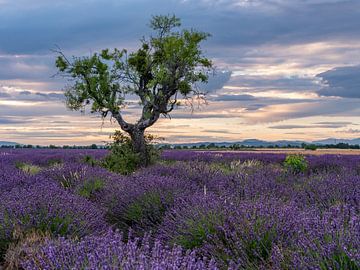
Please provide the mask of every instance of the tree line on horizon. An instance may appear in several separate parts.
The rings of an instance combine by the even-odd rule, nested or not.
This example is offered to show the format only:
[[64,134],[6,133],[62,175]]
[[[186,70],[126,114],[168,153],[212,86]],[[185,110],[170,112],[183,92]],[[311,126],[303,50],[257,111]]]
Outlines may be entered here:
[[[191,145],[193,146],[183,145],[159,144],[154,145],[157,149],[164,150],[168,150],[172,149],[177,150],[194,150],[198,149],[205,150],[220,149],[231,150],[254,149],[258,148],[263,149],[284,149],[288,148],[293,149],[303,149],[307,150],[328,149],[360,149],[360,145],[358,144],[352,145],[347,143],[327,144],[322,145],[318,144],[309,144],[293,145],[289,144],[284,146],[277,145],[277,144],[266,146],[252,146],[240,144],[233,144],[228,146],[224,145],[217,145],[214,143],[208,143],[210,144]],[[51,144],[45,146],[41,145],[23,144],[25,145],[18,144],[16,145],[1,145],[0,148],[7,149],[110,149],[112,145],[99,145],[95,144],[87,145],[67,145],[59,146]]]

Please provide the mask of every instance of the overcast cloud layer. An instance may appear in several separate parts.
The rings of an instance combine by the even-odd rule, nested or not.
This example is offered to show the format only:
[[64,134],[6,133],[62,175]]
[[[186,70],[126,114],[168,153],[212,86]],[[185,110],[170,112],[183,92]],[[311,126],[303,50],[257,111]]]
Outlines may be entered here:
[[[54,60],[56,56],[51,50],[59,46],[67,55],[87,55],[102,48],[121,48],[136,49],[142,36],[150,34],[147,24],[153,14],[175,14],[182,19],[183,27],[191,27],[211,33],[212,37],[203,44],[204,53],[216,63],[217,71],[208,84],[199,86],[208,92],[208,105],[195,106],[193,113],[190,108],[180,107],[174,113],[171,120],[163,119],[152,128],[152,132],[157,133],[172,142],[195,141],[233,141],[251,138],[271,140],[284,139],[314,140],[331,137],[352,138],[359,136],[360,114],[360,1],[354,0],[157,0],[150,1],[140,0],[76,0],[72,1],[20,0],[0,0],[0,141],[7,140],[25,143],[44,144],[102,143],[117,126],[108,119],[103,122],[98,117],[68,111],[65,107],[62,92],[66,82],[55,76]],[[134,106],[130,106],[125,117],[135,121],[138,111]]]

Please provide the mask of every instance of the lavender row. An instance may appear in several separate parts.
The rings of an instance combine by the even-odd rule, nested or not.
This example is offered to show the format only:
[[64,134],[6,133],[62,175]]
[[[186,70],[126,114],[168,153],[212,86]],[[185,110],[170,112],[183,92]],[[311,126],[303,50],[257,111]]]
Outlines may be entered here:
[[[37,252],[29,254],[20,260],[25,269],[70,269],[78,267],[88,269],[187,269],[309,269],[358,269],[360,258],[360,176],[358,156],[305,156],[310,168],[306,173],[292,173],[283,165],[285,155],[226,153],[203,152],[177,151],[162,153],[165,161],[127,176],[113,174],[95,164],[84,163],[84,158],[89,155],[101,160],[106,151],[37,150],[18,150],[1,152],[0,161],[0,220],[0,245],[4,254],[8,248],[22,242],[13,236],[17,229],[25,232],[43,232],[49,235],[48,239],[38,246]],[[132,237],[121,238],[131,232]],[[30,166],[19,167],[18,163]],[[121,233],[112,233],[119,229]]]

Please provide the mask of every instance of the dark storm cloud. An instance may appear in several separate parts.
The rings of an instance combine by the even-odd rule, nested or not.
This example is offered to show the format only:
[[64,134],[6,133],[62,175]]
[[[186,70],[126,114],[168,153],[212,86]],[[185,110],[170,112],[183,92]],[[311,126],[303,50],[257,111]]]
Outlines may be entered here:
[[[198,20],[201,26],[210,32],[214,33],[214,42],[219,44],[234,45],[257,45],[271,42],[275,43],[290,44],[312,42],[320,39],[325,40],[333,38],[339,39],[348,38],[352,38],[354,33],[359,30],[360,22],[357,18],[360,16],[360,2],[356,0],[348,1],[303,1],[299,0],[289,1],[270,1],[266,0],[258,1],[250,1],[254,4],[246,5],[234,5],[242,1],[218,1],[218,5],[214,4],[210,6],[211,1],[195,1],[186,1],[195,6],[194,9],[199,11]],[[206,16],[212,18],[210,22],[206,20]]]
[[358,66],[338,67],[328,71],[318,74],[317,77],[322,78],[323,82],[326,85],[318,91],[319,94],[325,96],[335,96],[353,98],[360,98],[360,65]]
[[160,14],[175,13],[182,18],[185,26],[191,26],[211,33],[214,37],[210,39],[210,44],[216,44],[229,46],[246,45],[256,45],[270,42],[283,43],[300,43],[322,39],[336,38],[337,39],[352,38],[360,26],[360,2],[355,0],[349,1],[325,1],[321,2],[287,1],[254,1],[255,5],[235,6],[237,1],[222,1],[217,4],[211,4],[211,1],[190,1],[160,0],[148,1],[142,0],[132,1],[128,0],[124,1],[107,0],[101,1],[55,1],[30,1],[22,0],[18,1],[6,1],[0,8],[0,36],[5,38],[1,42],[1,49],[8,53],[30,53],[47,51],[57,44],[66,48],[96,48],[105,44],[121,45],[136,41],[144,34],[148,32],[146,25],[152,14]]
[[152,14],[165,13],[171,13],[176,10],[171,2],[164,1],[161,5],[155,1],[155,3],[143,0],[137,1],[115,1],[111,0],[99,1],[56,1],[56,3],[51,1],[31,1],[30,5],[24,0],[18,1],[9,1],[2,6],[0,10],[0,36],[8,37],[1,42],[1,49],[8,53],[16,54],[21,53],[47,52],[55,46],[55,44],[67,49],[74,49],[85,46],[85,48],[92,49],[102,43],[101,45],[115,43],[119,44],[138,40],[146,30],[146,24]]

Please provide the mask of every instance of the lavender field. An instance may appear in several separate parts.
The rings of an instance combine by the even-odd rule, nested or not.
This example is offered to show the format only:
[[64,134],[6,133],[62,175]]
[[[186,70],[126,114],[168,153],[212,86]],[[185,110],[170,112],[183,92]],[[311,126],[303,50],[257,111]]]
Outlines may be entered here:
[[9,269],[343,269],[360,269],[360,156],[340,155],[305,156],[304,167],[299,168],[285,162],[285,154],[179,151],[171,150],[163,152],[161,160],[156,164],[127,176],[112,173],[99,166],[99,161],[107,154],[106,150],[62,150],[15,149],[0,151],[0,266]]

